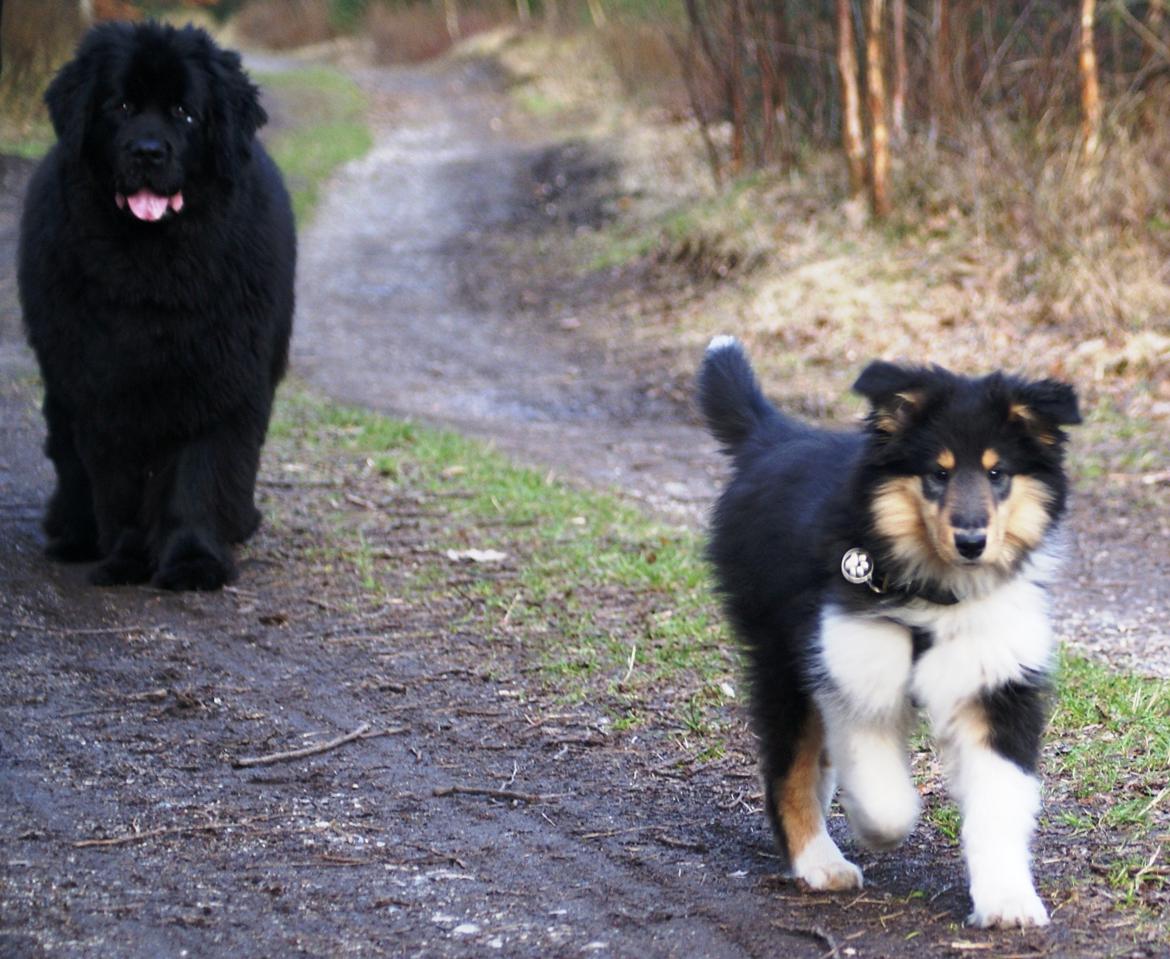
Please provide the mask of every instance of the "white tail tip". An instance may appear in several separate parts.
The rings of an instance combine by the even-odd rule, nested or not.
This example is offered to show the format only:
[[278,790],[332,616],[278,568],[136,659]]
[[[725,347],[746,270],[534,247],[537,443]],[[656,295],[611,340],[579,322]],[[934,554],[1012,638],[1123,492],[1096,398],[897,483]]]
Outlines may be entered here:
[[706,352],[709,354],[732,348],[737,348],[741,345],[739,341],[735,336],[723,334],[715,336],[708,344]]

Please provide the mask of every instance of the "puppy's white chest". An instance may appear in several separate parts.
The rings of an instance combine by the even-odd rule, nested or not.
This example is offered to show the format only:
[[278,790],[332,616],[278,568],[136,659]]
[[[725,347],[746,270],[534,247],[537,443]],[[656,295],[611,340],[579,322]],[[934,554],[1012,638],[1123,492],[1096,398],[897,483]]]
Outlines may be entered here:
[[[1053,643],[1042,589],[1022,581],[1008,584],[985,597],[965,600],[954,606],[912,604],[882,617],[860,616],[831,607],[822,612],[819,665],[851,713],[876,719],[896,713],[910,697],[935,714],[984,691],[1048,668]],[[912,631],[916,627],[927,641],[925,650],[915,659]]]

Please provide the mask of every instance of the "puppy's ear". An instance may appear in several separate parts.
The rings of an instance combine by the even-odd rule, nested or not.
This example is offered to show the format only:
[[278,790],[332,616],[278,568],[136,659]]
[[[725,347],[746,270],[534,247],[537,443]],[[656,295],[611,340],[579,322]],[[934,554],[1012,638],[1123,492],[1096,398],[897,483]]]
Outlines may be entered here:
[[912,421],[916,412],[923,406],[926,396],[927,371],[914,367],[903,366],[885,361],[874,361],[863,370],[852,389],[870,401],[872,409],[868,419],[869,425],[880,434],[897,434]]
[[47,87],[44,97],[54,131],[64,150],[74,156],[79,155],[87,135],[92,111],[91,101],[93,96],[95,73],[90,57],[84,44],[75,58],[61,68]]
[[1065,437],[1059,427],[1082,423],[1075,391],[1069,384],[1050,379],[1018,384],[1011,392],[1009,411],[1009,419],[1022,425],[1039,440],[1050,446]]
[[221,177],[230,178],[239,167],[250,158],[252,142],[256,132],[269,118],[259,102],[259,90],[250,80],[242,68],[240,55],[213,46],[208,38],[210,48],[209,67],[212,77],[212,132],[216,170]]

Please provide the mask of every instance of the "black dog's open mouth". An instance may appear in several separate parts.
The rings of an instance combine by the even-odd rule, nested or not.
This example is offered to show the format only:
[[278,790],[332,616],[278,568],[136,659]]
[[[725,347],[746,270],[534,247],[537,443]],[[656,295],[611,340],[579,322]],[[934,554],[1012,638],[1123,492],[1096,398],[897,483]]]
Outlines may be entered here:
[[183,209],[184,203],[182,192],[177,192],[169,196],[159,195],[146,187],[129,196],[119,193],[115,193],[115,202],[119,209],[128,209],[133,216],[141,221],[152,222],[160,220],[170,212],[177,214]]

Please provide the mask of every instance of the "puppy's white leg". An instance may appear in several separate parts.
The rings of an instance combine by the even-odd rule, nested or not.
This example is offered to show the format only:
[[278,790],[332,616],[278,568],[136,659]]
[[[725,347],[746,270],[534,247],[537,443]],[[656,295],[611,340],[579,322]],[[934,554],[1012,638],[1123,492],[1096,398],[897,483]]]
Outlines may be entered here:
[[916,825],[922,803],[912,781],[906,744],[911,712],[908,707],[882,724],[872,721],[862,724],[848,717],[837,719],[826,718],[828,753],[838,774],[840,787],[839,800],[857,840],[870,849],[883,850],[895,847],[903,842]]
[[836,771],[841,791],[839,798],[858,840],[872,849],[887,849],[903,841],[916,824],[921,802],[911,779],[906,744],[914,713],[907,696],[912,664],[912,641],[908,628],[887,620],[856,617],[830,607],[822,614],[820,659],[827,681],[814,694],[824,720],[828,757]]
[[1030,866],[1030,843],[1040,805],[1040,783],[1034,774],[992,748],[989,727],[983,710],[975,704],[956,714],[940,744],[962,817],[962,844],[968,868],[973,909],[968,922],[983,927],[1043,926],[1049,922],[1048,914],[1035,889]]

